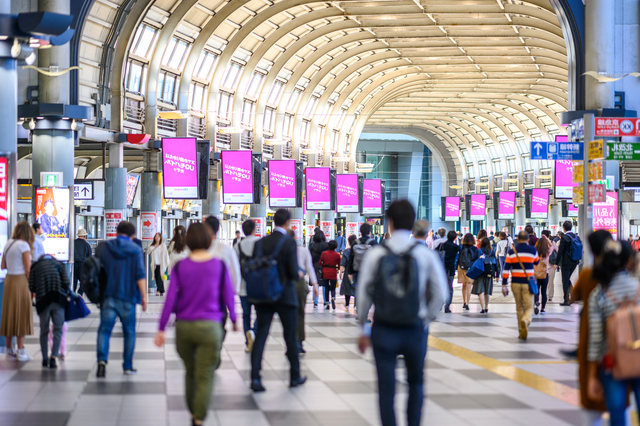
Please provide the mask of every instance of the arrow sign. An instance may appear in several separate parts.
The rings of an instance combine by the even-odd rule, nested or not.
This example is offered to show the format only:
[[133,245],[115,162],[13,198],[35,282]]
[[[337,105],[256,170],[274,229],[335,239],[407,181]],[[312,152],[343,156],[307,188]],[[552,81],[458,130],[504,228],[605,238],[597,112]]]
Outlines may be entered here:
[[148,221],[143,222],[143,225],[146,227],[150,227],[152,224],[152,222],[151,222],[147,220]]
[[568,142],[564,143],[532,141],[530,144],[531,160],[568,160],[579,161],[584,160],[584,143],[578,142]]
[[539,156],[540,156],[540,150],[543,149],[542,145],[540,143],[536,143],[534,146],[534,148],[536,151],[536,155]]
[[93,189],[93,181],[74,181],[74,200],[94,200]]

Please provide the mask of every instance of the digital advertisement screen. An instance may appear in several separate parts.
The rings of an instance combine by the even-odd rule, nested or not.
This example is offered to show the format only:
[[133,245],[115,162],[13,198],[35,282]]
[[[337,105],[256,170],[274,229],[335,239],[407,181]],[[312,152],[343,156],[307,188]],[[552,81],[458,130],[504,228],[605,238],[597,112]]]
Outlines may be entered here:
[[337,198],[337,213],[359,213],[358,180],[358,175],[354,174],[340,174],[336,176]]
[[618,196],[617,192],[607,192],[606,197],[606,202],[593,204],[593,230],[605,230],[611,233],[615,240],[617,239],[618,229]]
[[127,206],[132,206],[134,201],[135,196],[137,191],[138,184],[140,179],[140,175],[127,174]]
[[363,209],[362,214],[367,215],[382,215],[382,196],[381,179],[365,179],[363,187]]
[[240,151],[221,151],[222,180],[223,204],[249,204],[253,203],[253,194],[252,151],[248,150]]
[[555,188],[554,195],[556,199],[572,199],[573,195],[573,187],[577,185],[573,183],[573,161],[555,161]]
[[516,199],[516,192],[499,192],[498,220],[515,220],[515,213],[516,207],[515,203]]
[[69,202],[70,192],[68,188],[64,187],[59,188],[36,188],[35,213],[36,222],[41,225],[41,228],[46,238],[43,242],[45,253],[53,256],[60,261],[69,261],[69,221],[70,215],[69,208],[70,204]]
[[163,164],[163,177],[164,199],[197,199],[198,195],[198,179],[196,138],[162,138]]
[[459,221],[460,217],[461,201],[459,197],[446,197],[445,204],[445,216],[444,220],[448,222],[449,221]]
[[296,207],[296,179],[295,160],[271,160],[268,162],[269,182],[269,203],[270,207]]
[[577,206],[571,203],[568,203],[567,206],[568,213],[568,217],[578,217],[579,213],[578,214],[579,211]]
[[555,142],[568,142],[568,135],[556,135],[555,138]]
[[306,206],[307,210],[331,210],[330,174],[330,168],[326,167],[322,167],[318,168],[306,168]]
[[549,205],[549,189],[541,189],[537,188],[532,190],[531,211],[531,219],[547,219],[548,215]]
[[472,194],[470,198],[470,220],[475,221],[485,220],[486,216],[486,195],[482,194]]

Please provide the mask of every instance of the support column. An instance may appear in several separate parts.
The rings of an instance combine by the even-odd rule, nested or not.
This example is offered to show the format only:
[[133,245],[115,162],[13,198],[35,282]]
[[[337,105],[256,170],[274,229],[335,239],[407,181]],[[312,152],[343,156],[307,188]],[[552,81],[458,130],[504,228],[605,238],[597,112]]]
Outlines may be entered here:
[[303,208],[290,208],[289,211],[291,215],[291,229],[293,229],[296,235],[296,242],[298,245],[302,245],[304,240],[303,229],[304,231],[304,219]]
[[141,175],[141,202],[140,206],[142,227],[145,231],[142,235],[143,244],[152,242],[154,234],[162,231],[162,218],[161,214],[162,192],[161,174],[154,171],[152,172],[143,172]]
[[[551,205],[549,216],[549,224],[552,235],[555,235],[560,228],[561,216],[561,204]],[[552,228],[555,226],[556,228]]]
[[[585,71],[594,71],[610,75],[615,73],[615,13],[616,7],[611,0],[590,0],[585,3]],[[615,90],[613,82],[601,83],[588,75],[585,79],[586,110],[595,110],[603,108],[615,108]]]
[[520,207],[516,209],[516,222],[515,224],[516,228],[515,230],[514,241],[517,234],[520,231],[517,229],[521,228],[523,229],[526,225],[526,211],[525,207]]
[[[66,73],[59,76],[48,76],[38,72],[39,84],[39,103],[48,103],[69,104],[70,94],[70,74]],[[47,69],[51,68],[55,71],[67,69],[70,65],[70,47],[68,44],[61,46],[55,46],[45,49],[38,50],[38,66]],[[43,12],[49,12],[70,15],[70,0],[38,0],[38,11]]]
[[[119,222],[127,219],[127,201],[126,197],[127,191],[127,170],[123,167],[122,160],[123,159],[122,152],[123,148],[121,144],[113,144],[109,146],[109,167],[105,171],[105,236],[107,240],[116,236],[116,229]],[[137,235],[140,236],[140,230],[137,230]]]
[[213,180],[208,180],[208,198],[202,201],[202,220],[209,216],[213,216],[220,217],[220,187],[221,181]]
[[356,237],[360,237],[360,228],[361,224],[365,222],[364,217],[357,213],[346,213],[346,220],[345,237],[347,238],[351,235],[356,235]]
[[313,235],[313,231],[315,228],[316,215],[316,211],[311,211],[307,210],[305,215],[304,216],[305,220],[306,240],[307,245],[308,245],[310,237],[314,236]]
[[335,211],[321,211],[320,214],[321,228],[327,237],[328,241],[335,238]]

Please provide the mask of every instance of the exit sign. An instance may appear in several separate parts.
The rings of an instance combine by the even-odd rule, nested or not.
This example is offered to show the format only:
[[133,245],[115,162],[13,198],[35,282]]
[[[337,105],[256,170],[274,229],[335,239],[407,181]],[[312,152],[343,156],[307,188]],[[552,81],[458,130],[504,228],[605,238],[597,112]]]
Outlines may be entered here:
[[63,172],[40,172],[40,187],[59,187],[63,186]]

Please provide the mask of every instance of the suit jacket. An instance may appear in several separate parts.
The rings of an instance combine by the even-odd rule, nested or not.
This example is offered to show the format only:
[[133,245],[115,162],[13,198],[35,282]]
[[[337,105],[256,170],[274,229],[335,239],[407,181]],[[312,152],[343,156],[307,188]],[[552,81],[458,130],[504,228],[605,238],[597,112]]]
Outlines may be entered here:
[[[294,239],[288,237],[278,231],[274,231],[269,235],[263,238],[257,243],[261,245],[263,255],[266,256],[273,253],[280,239],[285,238],[289,238],[282,247],[276,259],[278,266],[281,281],[284,287],[282,296],[277,303],[296,307],[298,306],[297,295],[293,281],[299,278],[298,274],[297,247]],[[254,257],[257,251],[254,248]]]
[[573,261],[570,257],[571,239],[568,234],[570,233],[574,238],[577,235],[571,231],[570,231],[562,236],[559,247],[557,257],[557,265],[568,267],[579,264],[579,262]]

